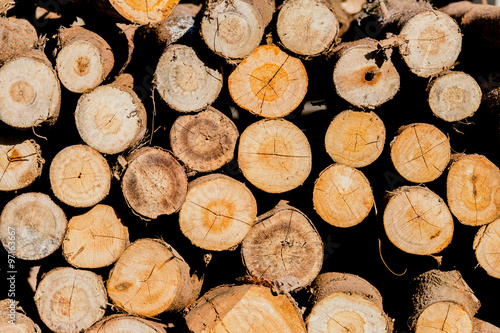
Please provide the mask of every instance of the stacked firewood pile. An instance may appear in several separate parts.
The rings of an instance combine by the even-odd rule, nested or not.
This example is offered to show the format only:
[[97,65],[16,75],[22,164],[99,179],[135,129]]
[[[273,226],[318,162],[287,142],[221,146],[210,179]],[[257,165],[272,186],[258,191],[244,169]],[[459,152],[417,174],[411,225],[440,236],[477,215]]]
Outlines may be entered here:
[[215,0],[199,4],[169,0],[153,1],[79,0],[19,1],[0,0],[0,223],[2,294],[0,305],[0,332],[447,332],[500,332],[498,316],[500,265],[500,64],[500,7],[468,2],[397,0]]

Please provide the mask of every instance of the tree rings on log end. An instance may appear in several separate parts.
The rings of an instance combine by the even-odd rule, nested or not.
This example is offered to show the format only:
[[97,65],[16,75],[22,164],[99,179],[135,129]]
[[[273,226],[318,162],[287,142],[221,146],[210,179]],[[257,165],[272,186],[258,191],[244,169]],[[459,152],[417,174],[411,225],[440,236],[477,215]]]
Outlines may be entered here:
[[500,279],[500,252],[497,250],[500,249],[500,219],[497,220],[481,227],[477,233],[474,242],[474,248],[476,257],[481,267],[491,276]]
[[39,145],[33,140],[12,139],[0,138],[0,191],[12,191],[27,187],[31,184],[41,175],[44,162]]
[[85,333],[118,333],[122,332],[131,333],[167,333],[167,327],[160,323],[138,317],[127,315],[112,315],[104,318],[85,331]]
[[153,0],[155,1],[147,0],[108,0],[118,13],[126,19],[134,23],[143,25],[158,22],[168,17],[179,2],[179,0]]

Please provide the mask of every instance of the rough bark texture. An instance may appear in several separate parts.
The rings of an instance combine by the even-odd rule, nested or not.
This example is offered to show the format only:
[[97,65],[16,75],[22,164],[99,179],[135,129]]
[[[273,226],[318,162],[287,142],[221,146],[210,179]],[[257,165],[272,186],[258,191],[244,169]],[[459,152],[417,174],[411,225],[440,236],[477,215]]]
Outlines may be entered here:
[[490,223],[481,227],[478,231],[474,240],[473,248],[474,248],[477,260],[480,265],[487,273],[489,275],[496,278],[500,278],[500,254],[498,250],[500,246],[500,218]]
[[[0,65],[4,62],[13,57],[18,56],[34,48],[38,41],[38,36],[36,31],[29,21],[22,19],[0,17],[0,36],[2,36],[2,47],[0,50]],[[0,1],[0,13],[6,4],[2,4]]]
[[500,328],[489,323],[476,318],[473,318],[473,324],[474,328],[473,333],[500,333]]

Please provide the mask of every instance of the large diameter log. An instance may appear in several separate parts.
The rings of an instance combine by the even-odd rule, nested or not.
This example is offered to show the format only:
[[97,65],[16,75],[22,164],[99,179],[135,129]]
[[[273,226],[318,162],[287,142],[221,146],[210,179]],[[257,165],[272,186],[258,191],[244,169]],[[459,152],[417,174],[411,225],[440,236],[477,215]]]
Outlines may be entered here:
[[54,158],[51,163],[49,176],[52,189],[55,196],[60,200],[68,205],[75,207],[88,207],[93,206],[101,201],[108,195],[111,184],[111,170],[105,158],[96,150],[86,145],[73,145],[65,148],[58,153]]
[[110,265],[117,260],[122,253],[129,244],[129,237],[128,228],[123,225],[117,216],[113,207],[99,204],[95,206],[89,211],[83,214],[72,217],[68,223],[68,228],[62,244],[63,255],[68,262],[73,266],[79,268],[98,268]]
[[242,242],[241,251],[243,262],[250,275],[256,278],[271,281],[276,288],[284,293],[307,286],[314,280],[321,270],[323,259],[323,243],[319,234],[310,219],[303,213],[297,209],[288,205],[286,201],[280,201],[277,206],[270,211],[258,217],[256,221]]
[[283,193],[294,189],[301,185],[309,176],[312,165],[311,149],[306,136],[296,125],[283,119],[265,119],[252,124],[241,134],[238,151],[238,164],[245,178],[256,187],[268,193]]
[[227,250],[236,247],[244,238],[254,223],[257,213],[257,206],[255,198],[245,185],[230,177],[220,174],[210,174],[196,179],[190,183],[188,192],[179,214],[179,223],[182,232],[193,244],[201,248],[213,251]]
[[155,75],[156,88],[162,98],[171,108],[181,112],[190,112],[202,110],[213,103],[218,96],[222,87],[223,78],[220,70],[215,69],[202,61],[191,47],[179,44],[169,46],[165,49],[160,59],[156,68]]
[[473,324],[474,330],[473,328],[473,333],[500,333],[500,328],[491,324],[491,323],[486,322],[477,318],[473,318]]
[[264,45],[259,47],[249,56],[238,65],[228,78],[228,86],[230,94],[235,103],[242,108],[247,110],[256,115],[272,118],[282,117],[290,113],[297,108],[304,98],[307,91],[308,82],[307,73],[301,61],[287,54],[274,45]]
[[123,195],[127,203],[135,213],[144,218],[149,219],[154,219],[161,215],[169,215],[178,211],[184,202],[186,196],[188,183],[187,176],[184,169],[174,157],[169,153],[160,148],[144,147],[131,154],[128,158],[128,164],[122,178],[121,185]]
[[27,187],[31,184],[41,175],[43,165],[45,161],[42,157],[40,147],[35,140],[9,139],[5,138],[0,138],[0,191],[12,191]]
[[423,183],[433,181],[441,175],[449,164],[451,157],[451,149],[449,140],[446,135],[433,125],[422,123],[417,123],[400,127],[398,134],[391,143],[391,158],[394,166],[400,175],[410,181],[416,183]]
[[22,308],[18,306],[18,302],[12,299],[5,299],[0,301],[0,331],[3,333],[40,333],[42,332],[39,326],[30,318],[26,316]]
[[147,317],[152,317],[167,311],[181,311],[197,298],[202,284],[195,275],[190,276],[190,267],[178,253],[168,244],[161,240],[155,239],[139,239],[130,245],[122,254],[111,271],[107,284],[108,295],[116,306],[130,314]]
[[74,26],[70,28],[64,29],[59,33],[58,38],[59,49],[56,60],[56,69],[62,84],[70,91],[77,93],[83,93],[93,89],[102,83],[107,77],[111,71],[114,65],[114,57],[111,48],[107,42],[97,34],[81,27]]
[[473,154],[468,155],[464,154],[460,154],[453,157],[454,161],[449,170],[447,180],[447,200],[451,211],[456,218],[462,223],[467,225],[478,226],[492,222],[500,217],[500,172],[499,168],[484,156]]
[[453,222],[453,218],[445,202],[440,197],[430,190],[424,187],[414,186],[404,186],[391,193],[391,197],[385,209],[383,217],[385,231],[390,241],[397,247],[403,251],[414,254],[423,255],[430,255],[441,251],[448,246],[452,239],[454,227]]
[[337,163],[331,165],[321,172],[315,183],[313,191],[313,202],[314,208],[323,220],[334,226],[345,228],[356,225],[363,221],[370,211],[374,203],[373,194],[369,182],[362,172],[354,168],[347,165]]
[[366,166],[374,162],[382,153],[385,142],[386,132],[384,124],[380,118],[373,112],[363,112],[347,110],[340,113],[333,119],[328,128],[325,137],[325,147],[328,154],[335,162],[349,165],[356,168]]
[[37,260],[46,257],[54,252],[61,244],[67,228],[67,222],[66,217],[62,209],[53,202],[48,195],[40,193],[24,193],[14,198],[5,205],[0,216],[0,240],[9,253],[18,258],[25,260]]
[[[2,47],[0,50],[0,64],[15,56],[20,55],[32,49],[38,41],[38,36],[36,30],[29,21],[22,19],[0,17],[0,36],[2,36]],[[0,13],[2,9],[2,2],[0,2]]]
[[194,333],[211,332],[270,332],[293,333],[305,333],[306,329],[301,315],[293,299],[288,295],[273,295],[270,289],[263,286],[253,285],[229,286],[223,285],[209,291],[198,300],[185,317],[188,328]]
[[137,24],[147,24],[159,22],[168,17],[179,2],[179,0],[157,0],[153,1],[149,0],[108,0],[118,13],[126,19]]
[[88,93],[82,95],[78,101],[75,113],[76,126],[81,137],[85,143],[102,153],[107,154],[117,154],[139,143],[146,131],[147,121],[146,111],[141,101],[134,91],[128,86],[124,82],[128,75],[122,75],[118,80],[111,84],[100,86]]
[[480,265],[487,273],[489,275],[496,278],[500,278],[500,252],[497,250],[500,249],[500,219],[495,220],[495,221],[481,227],[478,231],[474,240],[473,248],[474,248],[476,257]]
[[111,315],[94,324],[92,327],[85,331],[85,333],[156,333],[167,333],[167,329],[166,325],[153,321],[134,316],[122,315]]
[[173,124],[170,131],[170,144],[173,154],[185,165],[190,169],[200,172],[208,172],[217,170],[227,163],[233,160],[236,144],[239,134],[237,127],[227,116],[212,107],[208,107],[207,109],[194,115],[187,115],[178,117]]

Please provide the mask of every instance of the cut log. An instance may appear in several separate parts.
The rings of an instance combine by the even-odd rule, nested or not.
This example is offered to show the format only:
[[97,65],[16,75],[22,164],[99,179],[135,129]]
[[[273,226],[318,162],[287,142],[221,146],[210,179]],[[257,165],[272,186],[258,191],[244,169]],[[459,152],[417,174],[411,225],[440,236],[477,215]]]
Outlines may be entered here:
[[184,203],[179,214],[179,223],[182,232],[193,244],[201,248],[213,251],[227,250],[236,247],[243,239],[254,223],[257,213],[257,206],[255,198],[245,185],[227,176],[220,174],[213,174],[197,178],[189,184],[189,189]]
[[62,244],[63,255],[72,266],[79,268],[98,268],[107,266],[115,262],[129,244],[129,237],[128,228],[123,225],[117,216],[113,207],[99,204],[95,206],[89,211],[81,215],[74,216],[68,223],[68,229]]
[[289,114],[299,106],[306,94],[308,83],[307,73],[302,63],[299,59],[290,56],[274,45],[264,45],[257,48],[249,57],[242,61],[230,75],[228,79],[228,86],[231,97],[240,107],[260,116],[272,118],[281,117]]
[[162,98],[171,108],[180,112],[190,112],[202,110],[213,103],[218,96],[222,87],[223,78],[221,72],[201,60],[196,53],[193,48],[185,45],[175,44],[166,48],[159,60],[155,73],[156,88]]
[[78,270],[67,267],[62,268],[57,268],[44,275],[38,286],[34,297],[40,318],[50,330],[57,332],[79,332],[88,328],[103,317],[107,303],[107,299],[106,290],[101,277],[92,272],[83,270]]
[[171,154],[160,148],[144,147],[131,154],[128,158],[128,165],[123,176],[121,184],[123,195],[127,203],[136,214],[143,218],[150,219],[154,219],[161,215],[169,215],[178,211],[184,202],[186,195],[188,182],[186,173],[183,168]]
[[189,330],[195,333],[210,332],[270,332],[293,333],[305,333],[306,329],[301,315],[293,299],[288,294],[274,296],[269,288],[257,285],[251,285],[229,286],[225,285],[214,288],[201,297],[185,317]]
[[275,0],[215,0],[209,2],[202,19],[201,26],[201,34],[207,46],[214,52],[227,59],[241,59],[245,58],[251,54],[253,50],[259,46],[263,37],[265,28],[269,23],[275,10]]
[[384,227],[389,240],[397,247],[405,252],[420,255],[429,255],[438,253],[448,246],[452,239],[454,227],[453,222],[453,218],[449,210],[444,201],[440,197],[430,190],[424,187],[414,186],[403,186],[392,193],[383,215]]
[[0,331],[3,333],[40,333],[42,332],[40,328],[32,319],[25,315],[23,309],[17,304],[20,303],[11,299],[5,299],[0,301]]
[[476,333],[500,333],[500,328],[489,323],[476,318],[473,318],[473,328],[474,326],[473,332]]
[[490,223],[481,227],[477,233],[475,238],[473,247],[479,264],[487,273],[489,275],[496,278],[500,278],[500,254],[498,250],[500,247],[500,218]]
[[167,326],[160,323],[134,316],[120,315],[112,315],[104,318],[85,331],[85,333],[118,333],[122,332],[133,333],[167,333]]
[[[2,36],[2,47],[0,51],[0,65],[12,57],[21,55],[26,52],[34,48],[38,41],[38,36],[36,31],[29,21],[22,19],[0,17],[0,36]],[[3,8],[8,5],[8,3],[4,4],[0,3],[0,14]]]
[[146,111],[141,101],[132,88],[124,83],[128,78],[132,78],[127,74],[123,74],[114,83],[98,87],[90,92],[82,95],[78,101],[75,113],[76,126],[81,137],[85,143],[102,153],[107,154],[116,154],[134,146],[142,139],[146,131],[147,121]]
[[239,134],[237,127],[227,116],[212,107],[208,107],[207,109],[195,115],[187,115],[178,117],[173,124],[170,131],[170,144],[174,155],[184,164],[190,169],[200,172],[208,172],[217,170],[233,159],[236,144]]
[[108,194],[110,189],[112,176],[110,168],[105,158],[96,150],[86,145],[73,145],[65,148],[58,153],[51,162],[50,169],[50,181],[53,192],[56,197],[66,204],[75,207],[90,207],[95,205],[104,199]]
[[339,22],[339,26],[338,37],[341,37],[348,31],[351,24],[357,17],[357,15],[362,11],[364,6],[367,2],[367,0],[327,0],[329,4],[333,7],[335,14]]
[[4,247],[11,255],[24,260],[37,260],[48,256],[58,249],[62,242],[67,228],[67,220],[63,210],[52,201],[49,196],[41,193],[24,193],[14,198],[5,205],[0,216],[0,239]]
[[59,115],[61,96],[60,85],[56,74],[45,55],[40,51],[30,51],[20,56],[12,58],[3,65],[0,69],[0,120],[8,125],[16,128],[25,129],[34,127],[44,123],[51,125],[56,121]]
[[325,0],[291,0],[283,3],[277,18],[276,29],[277,34],[281,42],[285,48],[301,56],[312,57],[327,53],[333,46],[337,40],[337,36],[339,31],[339,23],[334,10]]
[[326,150],[330,157],[336,162],[341,163],[355,167],[364,167],[374,162],[381,155],[385,143],[386,133],[385,126],[381,119],[373,112],[360,112],[347,110],[340,113],[333,119],[328,128],[325,137],[325,144]]
[[281,292],[287,292],[305,287],[313,281],[321,270],[323,259],[323,243],[318,232],[309,218],[303,213],[297,209],[288,205],[286,201],[280,201],[276,207],[259,217],[242,242],[241,251],[243,262],[250,275],[256,278],[271,281],[277,290]]
[[374,203],[372,191],[369,182],[361,171],[346,165],[337,163],[328,167],[320,173],[319,177],[315,183],[313,193],[313,200],[314,208],[323,220],[334,226],[345,228],[354,226],[362,222],[369,213]]
[[56,69],[62,84],[70,91],[77,93],[83,93],[91,90],[98,86],[105,80],[111,71],[114,65],[114,57],[111,48],[107,42],[97,34],[81,27],[75,26],[67,29],[63,29],[58,36],[59,51],[56,60]]
[[449,122],[458,121],[471,116],[476,112],[480,105],[482,95],[481,90],[477,82],[468,74],[461,72],[449,72],[437,78],[430,83],[429,88],[429,95],[428,100],[430,108],[437,117]]
[[119,258],[111,272],[107,284],[108,295],[116,306],[130,314],[147,317],[152,317],[167,311],[181,311],[198,297],[201,287],[201,281],[194,275],[190,276],[190,267],[178,253],[169,245],[162,240],[154,239],[139,239],[130,245]]
[[419,316],[414,328],[414,333],[425,333],[434,330],[449,333],[469,333],[473,332],[473,326],[472,319],[463,308],[462,306],[451,301],[439,301],[426,307]]
[[449,170],[447,180],[447,200],[451,211],[456,218],[462,223],[467,225],[478,226],[492,222],[500,217],[500,172],[499,168],[484,156],[473,154],[468,155],[462,154],[458,154],[453,156],[454,161]]
[[168,17],[179,2],[179,0],[158,0],[154,1],[148,0],[144,1],[140,0],[108,0],[118,13],[126,19],[137,24],[147,24],[159,22]]
[[394,166],[400,175],[411,182],[418,183],[423,183],[432,181],[438,178],[443,172],[449,164],[451,156],[451,149],[449,140],[446,135],[433,125],[422,123],[416,123],[401,127],[391,144],[391,158]]
[[43,165],[45,161],[42,157],[40,147],[35,140],[12,139],[0,138],[0,149],[2,153],[0,155],[0,191],[12,191],[24,188],[31,184],[41,175]]
[[384,52],[380,52],[377,41],[369,38],[366,38],[358,41],[340,44],[337,49],[335,54],[337,61],[333,73],[333,82],[338,95],[350,103],[361,108],[374,108],[392,99],[399,90],[400,86],[400,76],[390,59],[386,56]]
[[238,153],[238,163],[245,178],[256,187],[268,193],[283,193],[294,189],[301,185],[309,176],[312,165],[311,149],[306,136],[296,125],[283,119],[266,120],[266,119],[252,124],[245,129],[240,138]]

